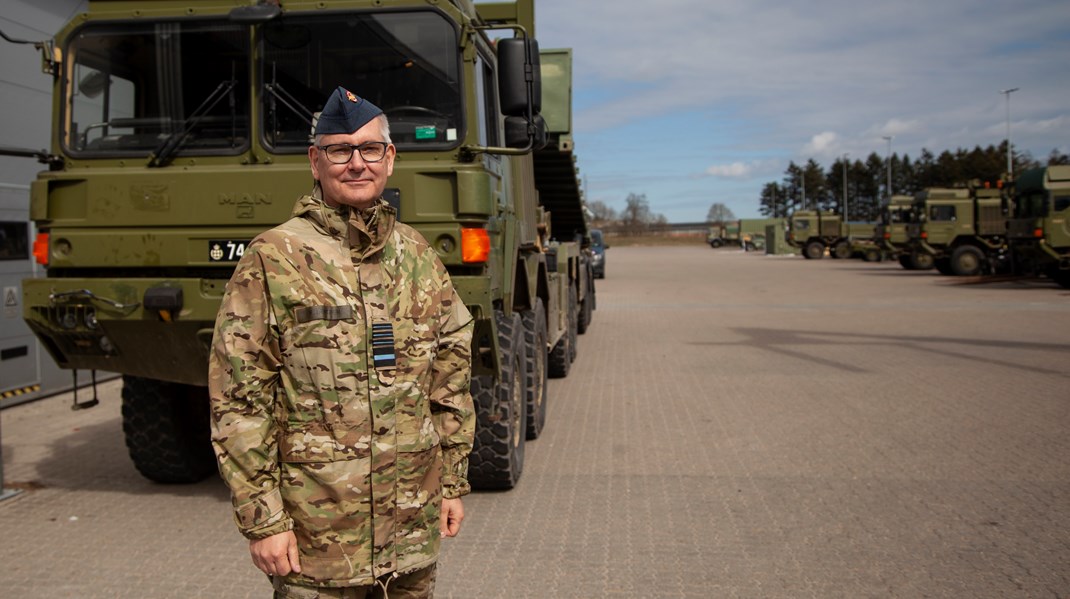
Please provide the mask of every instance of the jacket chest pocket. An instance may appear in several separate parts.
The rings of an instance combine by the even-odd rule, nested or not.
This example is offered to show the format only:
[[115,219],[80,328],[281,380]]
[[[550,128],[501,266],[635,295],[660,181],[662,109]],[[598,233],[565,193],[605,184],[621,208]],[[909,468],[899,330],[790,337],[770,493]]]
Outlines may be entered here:
[[290,413],[286,418],[292,422],[324,421],[357,423],[367,418],[366,388],[368,383],[367,360],[365,345],[367,330],[362,320],[355,318],[351,306],[297,306],[293,311],[294,318],[290,327],[280,332],[280,346],[285,370],[289,375],[289,383],[293,388],[286,390],[291,399]]

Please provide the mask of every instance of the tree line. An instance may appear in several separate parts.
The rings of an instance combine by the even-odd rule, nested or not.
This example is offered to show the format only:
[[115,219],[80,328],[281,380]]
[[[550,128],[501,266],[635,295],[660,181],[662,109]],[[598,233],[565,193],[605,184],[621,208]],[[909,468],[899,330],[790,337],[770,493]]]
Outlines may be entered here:
[[[784,217],[799,209],[833,210],[843,215],[845,196],[847,220],[860,221],[875,221],[889,195],[912,195],[926,188],[963,186],[972,181],[986,182],[994,186],[1006,175],[1006,141],[997,146],[976,147],[972,150],[959,149],[954,152],[947,150],[937,155],[923,148],[918,158],[912,160],[908,154],[892,154],[888,160],[873,152],[864,161],[839,158],[826,169],[812,159],[801,165],[791,161],[781,181],[765,183],[760,194],[760,213],[767,217]],[[1014,172],[1043,165],[1027,152],[1015,153],[1013,159]],[[1070,156],[1053,149],[1045,164],[1070,164]]]
[[645,194],[629,193],[626,199],[625,208],[619,213],[601,201],[593,201],[588,204],[588,208],[592,216],[592,226],[621,235],[638,235],[654,231],[664,230],[668,224],[666,217],[659,213],[652,212]]

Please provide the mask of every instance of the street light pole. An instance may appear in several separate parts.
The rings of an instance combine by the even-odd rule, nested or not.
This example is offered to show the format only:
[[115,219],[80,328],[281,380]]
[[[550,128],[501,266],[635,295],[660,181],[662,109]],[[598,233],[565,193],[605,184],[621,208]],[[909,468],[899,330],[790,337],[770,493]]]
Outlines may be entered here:
[[1013,180],[1013,169],[1012,158],[1013,154],[1012,150],[1010,134],[1010,94],[1021,89],[1016,87],[1002,90],[1000,92],[1006,96],[1006,134],[1007,156],[1007,178]]
[[887,187],[886,189],[888,202],[890,205],[891,195],[891,142],[894,138],[894,134],[893,136],[882,136],[882,139],[886,140],[887,144],[887,154],[886,158],[887,170]]
[[844,213],[843,217],[845,223],[849,221],[848,189],[847,178],[848,174],[847,163],[848,154],[846,152],[843,156],[843,172],[844,188],[843,201]]

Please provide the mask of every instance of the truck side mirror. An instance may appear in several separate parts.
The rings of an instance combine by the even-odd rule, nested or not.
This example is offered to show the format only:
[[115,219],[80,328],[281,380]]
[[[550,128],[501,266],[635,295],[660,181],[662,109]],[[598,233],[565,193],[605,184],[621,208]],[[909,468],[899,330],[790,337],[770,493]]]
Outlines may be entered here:
[[532,149],[539,150],[545,147],[548,141],[548,135],[546,122],[542,116],[536,115],[533,120],[532,125],[534,129],[534,137],[529,136],[528,120],[524,117],[516,116],[505,117],[505,142],[507,147],[514,148],[527,148],[530,144]]
[[[502,114],[512,117],[527,117],[529,113],[534,114],[541,112],[541,67],[537,40],[525,38],[507,38],[497,42],[498,62],[498,86]],[[531,93],[529,97],[529,82]]]

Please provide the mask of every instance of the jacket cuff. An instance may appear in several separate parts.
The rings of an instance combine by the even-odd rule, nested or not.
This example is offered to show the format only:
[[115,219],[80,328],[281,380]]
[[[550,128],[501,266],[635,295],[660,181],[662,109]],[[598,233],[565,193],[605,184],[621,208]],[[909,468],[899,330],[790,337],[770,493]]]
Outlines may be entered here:
[[471,487],[467,478],[468,468],[468,460],[467,456],[458,458],[446,451],[443,462],[443,470],[442,483],[443,497],[447,499],[452,499],[464,496],[471,492]]
[[250,539],[257,539],[292,530],[293,526],[292,520],[284,510],[280,491],[277,488],[235,507],[235,519],[238,527],[242,534]]

